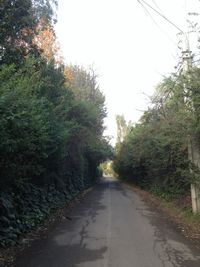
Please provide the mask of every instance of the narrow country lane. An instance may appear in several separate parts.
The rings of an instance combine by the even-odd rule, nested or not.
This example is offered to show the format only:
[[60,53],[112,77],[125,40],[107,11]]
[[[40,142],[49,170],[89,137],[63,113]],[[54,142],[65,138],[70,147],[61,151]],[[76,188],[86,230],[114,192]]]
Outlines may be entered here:
[[200,267],[200,252],[168,223],[164,217],[148,208],[133,191],[111,178],[106,178],[100,182],[70,214],[72,220],[63,220],[45,240],[36,241],[27,251],[16,260],[15,267],[177,267]]

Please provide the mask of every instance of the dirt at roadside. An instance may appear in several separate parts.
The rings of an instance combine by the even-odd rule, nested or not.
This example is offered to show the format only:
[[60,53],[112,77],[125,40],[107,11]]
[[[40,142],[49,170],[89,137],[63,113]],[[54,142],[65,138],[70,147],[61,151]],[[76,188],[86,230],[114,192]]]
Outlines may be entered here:
[[69,217],[70,212],[84,197],[84,196],[92,190],[92,188],[90,188],[81,193],[66,205],[66,207],[59,209],[48,216],[48,217],[38,228],[31,232],[26,235],[19,240],[17,245],[4,249],[0,249],[0,267],[7,267],[11,266],[15,259],[18,254],[22,253],[26,248],[31,246],[32,243],[36,240],[41,239],[45,239],[51,231],[60,221],[65,220],[71,220],[70,215]]
[[151,208],[168,216],[169,219],[178,230],[186,237],[193,241],[196,246],[196,247],[200,248],[200,223],[190,223],[184,216],[182,211],[190,205],[191,201],[190,196],[186,196],[184,199],[174,201],[170,206],[171,207],[167,207],[166,202],[164,201],[160,198],[153,195],[149,192],[142,190],[139,188],[133,185],[127,184],[131,189],[139,195],[141,196],[142,200],[148,204]]

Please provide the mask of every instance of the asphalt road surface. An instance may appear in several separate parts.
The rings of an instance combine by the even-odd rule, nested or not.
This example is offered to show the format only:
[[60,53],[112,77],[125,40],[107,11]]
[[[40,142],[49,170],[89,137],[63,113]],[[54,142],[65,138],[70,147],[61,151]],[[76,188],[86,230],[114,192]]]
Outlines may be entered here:
[[103,180],[95,187],[93,191],[89,192],[80,204],[78,204],[70,214],[71,220],[63,220],[49,235],[46,239],[37,241],[16,260],[15,267],[177,267],[200,267],[200,251],[189,241],[182,236],[168,221],[166,217],[153,211],[130,189],[112,178],[108,178]]

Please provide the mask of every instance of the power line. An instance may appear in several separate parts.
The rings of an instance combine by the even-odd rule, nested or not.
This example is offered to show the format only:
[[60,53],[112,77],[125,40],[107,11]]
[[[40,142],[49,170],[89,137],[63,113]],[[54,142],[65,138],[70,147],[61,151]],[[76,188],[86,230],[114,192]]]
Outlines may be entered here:
[[[151,18],[158,28],[164,32],[162,29],[154,19],[148,10],[145,6],[145,5],[148,7],[160,16],[170,24],[174,27],[182,34],[184,34],[183,30],[181,29],[174,23],[165,16],[162,11],[154,0],[152,0],[154,4],[160,11],[157,10],[144,0],[137,0],[140,5],[142,6],[145,11]],[[173,81],[172,85],[167,94],[164,98],[164,100],[165,102],[173,91],[176,84],[182,71],[182,63],[181,63],[174,74],[174,76],[177,78]],[[155,97],[154,95],[154,100],[158,99],[158,98],[160,94],[159,92]],[[178,75],[177,77],[175,76]],[[166,32],[165,33],[166,35]],[[169,36],[168,37],[169,39]]]
[[153,0],[152,1],[154,4],[160,11],[160,12],[164,13],[163,12],[156,2],[157,1]]
[[140,0],[138,0],[139,3],[147,14],[148,16],[149,14],[149,16],[157,27],[159,27],[160,30],[160,27],[153,17],[152,16],[146,7],[142,4]]
[[141,4],[140,2],[142,1],[143,3],[151,9],[165,20],[174,27],[182,33],[184,33],[177,25],[170,20],[163,14],[159,11],[157,10],[144,0],[136,0]]
[[[140,0],[138,0],[139,4],[141,5],[145,12],[151,19],[153,22],[164,35],[168,38],[171,43],[173,43],[173,45],[177,46],[177,45],[165,30],[163,30],[153,17],[146,7],[142,4]],[[172,53],[171,56],[175,59],[176,59],[174,55]]]

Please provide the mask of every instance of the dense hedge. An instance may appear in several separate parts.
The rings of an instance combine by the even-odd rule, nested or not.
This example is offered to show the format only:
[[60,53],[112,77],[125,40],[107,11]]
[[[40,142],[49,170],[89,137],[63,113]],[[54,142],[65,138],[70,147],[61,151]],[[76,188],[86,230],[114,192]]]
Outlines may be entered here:
[[200,171],[188,157],[188,146],[191,140],[196,151],[200,151],[199,111],[200,101],[200,81],[199,77],[200,69],[194,68],[188,73],[172,76],[163,80],[161,84],[159,85],[155,94],[152,98],[152,105],[144,114],[141,118],[139,123],[129,128],[128,132],[123,141],[117,144],[114,163],[114,171],[123,179],[127,179],[148,190],[151,190],[167,199],[170,199],[182,196],[190,191],[190,183],[200,183]]
[[[64,67],[56,68],[53,63],[39,62],[34,59],[27,59],[21,68],[11,65],[1,65],[0,78],[0,174],[0,245],[14,243],[20,235],[36,225],[53,209],[64,204],[76,194],[93,183],[98,175],[98,165],[109,156],[110,150],[107,141],[102,137],[103,129],[103,121],[99,119],[99,112],[103,118],[102,110],[104,106],[103,101],[101,107],[94,105],[90,99],[77,99],[70,87],[65,86]],[[94,91],[98,90],[99,96],[103,97],[98,88],[89,88]]]
[[36,226],[53,210],[64,205],[83,189],[91,185],[100,174],[98,165],[110,156],[111,150],[107,140],[103,137],[104,125],[104,119],[106,115],[105,98],[98,86],[94,71],[85,69],[78,66],[65,66],[60,56],[54,30],[56,0],[17,0],[11,1],[3,0],[0,5],[1,14],[0,19],[0,245],[4,246],[16,243],[20,236]]

